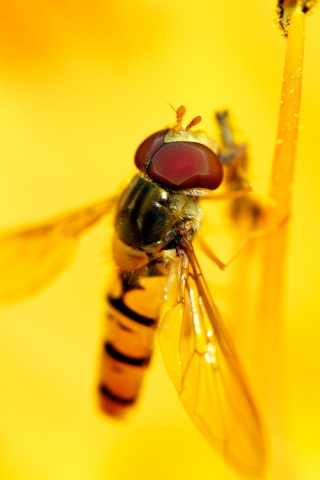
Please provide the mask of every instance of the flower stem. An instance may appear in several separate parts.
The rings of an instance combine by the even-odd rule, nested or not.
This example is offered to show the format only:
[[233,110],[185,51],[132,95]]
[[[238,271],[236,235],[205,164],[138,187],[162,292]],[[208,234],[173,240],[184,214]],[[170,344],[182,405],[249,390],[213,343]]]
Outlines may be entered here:
[[272,431],[272,437],[277,439],[277,444],[273,445],[273,456],[281,455],[283,429],[282,420],[284,389],[282,375],[282,367],[283,347],[282,336],[284,287],[287,241],[288,220],[290,213],[299,124],[303,58],[305,34],[305,15],[301,7],[297,6],[290,15],[290,21],[288,29],[287,45],[276,142],[274,154],[268,205],[266,209],[265,220],[265,228],[267,232],[263,243],[261,299],[260,310],[260,343],[264,357],[265,368],[264,375],[265,408],[269,413],[268,422]]

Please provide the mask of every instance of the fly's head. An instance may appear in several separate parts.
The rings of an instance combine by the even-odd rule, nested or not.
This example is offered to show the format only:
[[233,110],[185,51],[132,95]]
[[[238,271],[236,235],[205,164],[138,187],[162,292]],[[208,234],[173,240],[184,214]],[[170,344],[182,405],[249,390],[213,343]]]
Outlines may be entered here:
[[219,187],[223,178],[223,168],[217,155],[214,151],[214,143],[204,132],[191,129],[201,121],[200,115],[196,117],[187,125],[183,127],[182,122],[186,110],[184,106],[180,106],[176,112],[177,123],[171,128],[159,131],[148,137],[138,148],[135,155],[135,163],[139,170],[153,181],[174,191],[203,189],[208,189],[213,190]]

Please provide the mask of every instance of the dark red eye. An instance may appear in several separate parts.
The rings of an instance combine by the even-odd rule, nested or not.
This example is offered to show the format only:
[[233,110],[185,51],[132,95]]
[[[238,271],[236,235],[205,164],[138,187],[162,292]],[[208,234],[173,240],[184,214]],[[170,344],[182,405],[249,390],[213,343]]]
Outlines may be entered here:
[[165,144],[155,153],[148,169],[148,175],[155,181],[171,187],[180,189],[191,188],[200,188],[215,189],[221,184],[223,177],[223,168],[216,154],[207,147],[199,143],[191,142],[175,142]]
[[164,139],[168,130],[155,133],[146,139],[139,147],[135,156],[135,164],[142,172],[146,172],[150,178],[156,182],[175,189],[193,189],[197,188],[216,189],[221,184],[223,177],[223,168],[216,154],[210,149],[202,144],[194,142],[176,142],[164,143]]
[[164,143],[164,139],[169,129],[163,130],[155,133],[150,136],[144,140],[138,148],[135,155],[135,164],[139,170],[146,173],[145,165],[152,157],[155,153]]

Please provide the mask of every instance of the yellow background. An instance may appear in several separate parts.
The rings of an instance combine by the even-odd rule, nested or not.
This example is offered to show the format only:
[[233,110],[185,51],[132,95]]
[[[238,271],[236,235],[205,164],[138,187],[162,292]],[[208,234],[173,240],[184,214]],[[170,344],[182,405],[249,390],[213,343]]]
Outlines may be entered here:
[[[0,228],[5,228],[38,220],[81,205],[112,193],[133,171],[132,159],[136,146],[148,135],[174,121],[174,113],[160,97],[175,105],[186,104],[188,120],[199,114],[203,117],[202,127],[212,134],[212,110],[226,106],[231,109],[244,138],[249,139],[253,163],[252,183],[259,194],[266,195],[276,127],[285,43],[273,26],[272,17],[273,2],[198,0],[171,1],[73,2],[67,0],[56,2],[0,0],[0,192]],[[77,259],[70,269],[38,297],[1,309],[0,356],[1,389],[0,400],[0,478],[17,480],[86,479],[100,480],[153,479],[237,479],[212,450],[187,418],[168,379],[157,348],[139,407],[130,420],[122,424],[102,418],[95,407],[93,391],[103,294],[109,270],[104,259],[106,228],[100,227],[82,242]],[[319,303],[319,181],[320,167],[319,117],[320,107],[319,14],[318,10],[308,19],[301,122],[288,268],[287,314],[283,320],[285,342],[283,347],[285,444],[283,474],[273,478],[319,479],[320,471]]]

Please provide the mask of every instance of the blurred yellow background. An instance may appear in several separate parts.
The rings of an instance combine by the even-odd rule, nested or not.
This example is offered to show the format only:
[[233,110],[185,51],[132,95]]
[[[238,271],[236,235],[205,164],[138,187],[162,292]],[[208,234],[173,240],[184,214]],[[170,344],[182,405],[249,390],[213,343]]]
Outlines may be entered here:
[[[175,106],[187,105],[187,120],[201,114],[203,129],[212,134],[212,111],[217,108],[230,107],[243,137],[249,140],[253,163],[252,181],[256,192],[266,195],[276,127],[285,44],[272,22],[273,2],[199,0],[114,2],[53,2],[0,0],[0,82],[1,126],[0,225],[1,229],[46,218],[112,193],[133,173],[133,157],[136,147],[145,137],[174,120],[174,114],[162,97]],[[76,263],[39,296],[0,310],[0,337],[1,390],[0,401],[0,479],[56,479],[131,480],[147,478],[172,480],[193,479],[238,479],[213,451],[186,416],[170,383],[157,348],[140,404],[132,418],[123,424],[102,418],[95,407],[94,382],[101,321],[103,314],[103,295],[109,270],[104,254],[108,230],[102,225],[82,242]],[[287,313],[283,320],[284,405],[285,443],[283,475],[271,478],[312,480],[320,477],[320,400],[318,347],[320,337],[319,270],[319,189],[320,41],[319,14],[318,10],[308,19],[301,122],[288,268]]]

